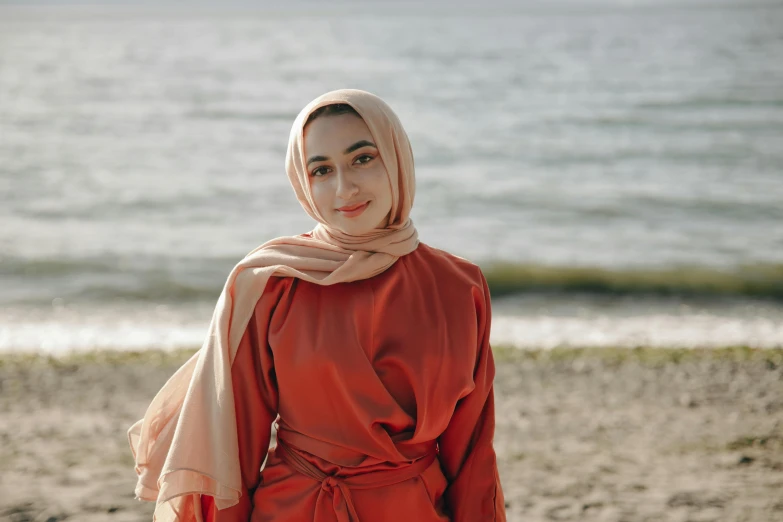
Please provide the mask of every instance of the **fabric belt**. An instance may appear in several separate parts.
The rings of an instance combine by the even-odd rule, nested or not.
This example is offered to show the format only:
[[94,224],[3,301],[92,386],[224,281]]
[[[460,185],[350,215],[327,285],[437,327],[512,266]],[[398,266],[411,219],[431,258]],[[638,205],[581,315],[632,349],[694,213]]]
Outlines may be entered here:
[[332,497],[331,506],[338,522],[360,522],[351,497],[351,490],[371,489],[400,483],[422,474],[437,458],[437,452],[434,444],[432,450],[417,460],[404,467],[384,470],[379,470],[346,477],[325,474],[284,442],[278,439],[277,444],[279,458],[295,470],[321,484],[321,488],[316,501],[316,509],[314,522],[324,522],[323,512],[328,512],[328,496]]

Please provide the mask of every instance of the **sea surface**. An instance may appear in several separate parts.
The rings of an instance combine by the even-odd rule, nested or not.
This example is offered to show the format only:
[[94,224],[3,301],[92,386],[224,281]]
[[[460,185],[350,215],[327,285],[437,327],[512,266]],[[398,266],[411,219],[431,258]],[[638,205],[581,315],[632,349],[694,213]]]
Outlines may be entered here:
[[269,8],[106,7],[0,6],[0,351],[30,350],[54,353],[95,348],[141,349],[200,345],[216,300],[231,266],[257,245],[276,236],[302,233],[315,226],[295,200],[283,168],[289,128],[301,107],[321,93],[344,86],[368,90],[388,100],[409,132],[416,160],[417,192],[412,216],[423,241],[481,264],[496,296],[493,341],[527,347],[586,345],[722,346],[726,345],[783,346],[783,4],[737,2],[658,2],[488,3],[481,8],[440,4],[345,4],[328,9],[317,4]]

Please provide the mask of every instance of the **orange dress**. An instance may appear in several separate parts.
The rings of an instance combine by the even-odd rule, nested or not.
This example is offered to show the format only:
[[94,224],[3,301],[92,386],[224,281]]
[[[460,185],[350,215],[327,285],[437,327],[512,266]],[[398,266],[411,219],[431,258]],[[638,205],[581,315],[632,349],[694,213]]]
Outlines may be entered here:
[[[491,309],[489,291],[480,269],[474,264],[424,244],[375,277],[326,287],[292,278],[271,277],[240,344],[232,368],[243,489],[239,504],[217,511],[211,496],[202,496],[202,515],[209,522],[328,522],[445,522],[505,521],[504,501],[492,442],[495,428],[493,387],[494,365],[489,339]],[[277,444],[270,449],[271,425],[277,419]]]

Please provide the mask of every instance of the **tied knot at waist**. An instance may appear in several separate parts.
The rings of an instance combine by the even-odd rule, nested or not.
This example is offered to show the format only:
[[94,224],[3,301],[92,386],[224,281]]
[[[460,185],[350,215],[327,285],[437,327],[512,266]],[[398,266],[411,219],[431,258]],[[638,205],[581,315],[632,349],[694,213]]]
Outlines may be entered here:
[[[335,515],[338,522],[360,522],[351,495],[351,489],[371,489],[400,483],[420,475],[435,462],[438,455],[434,441],[430,450],[423,456],[407,465],[401,467],[371,471],[349,476],[340,476],[339,471],[331,476],[326,474],[307,460],[292,447],[278,438],[279,457],[294,470],[320,483],[321,487],[316,502],[315,521],[333,520]],[[331,496],[331,503],[327,500]],[[330,510],[334,516],[329,515]]]
[[324,491],[332,491],[336,487],[337,487],[339,483],[337,479],[333,476],[326,476],[322,481],[321,486]]

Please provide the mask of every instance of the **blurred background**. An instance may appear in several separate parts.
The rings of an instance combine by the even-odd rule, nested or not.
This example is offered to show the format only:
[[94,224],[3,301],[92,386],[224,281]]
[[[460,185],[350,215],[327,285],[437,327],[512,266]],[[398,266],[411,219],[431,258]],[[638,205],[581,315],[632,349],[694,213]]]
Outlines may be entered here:
[[496,298],[493,342],[528,347],[583,345],[783,346],[783,10],[779,2],[723,1],[558,0],[553,2],[283,3],[94,2],[88,6],[62,2],[0,3],[0,351],[60,352],[85,349],[199,346],[227,273],[247,252],[270,238],[309,231],[314,224],[298,206],[283,170],[289,128],[299,110],[316,95],[344,86],[368,90],[385,98],[401,117],[414,147],[418,182],[413,218],[423,241],[481,264]]
[[248,252],[271,238],[310,231],[314,224],[298,205],[283,170],[290,125],[303,105],[326,91],[346,87],[370,90],[390,102],[409,133],[416,159],[417,193],[412,217],[423,241],[481,264],[492,290],[496,418],[495,446],[509,521],[704,522],[783,521],[783,4],[778,0],[582,0],[447,2],[179,2],[171,1],[0,2],[0,522],[151,521],[154,505],[134,500],[136,476],[126,434],[163,384],[201,343],[228,271]]

